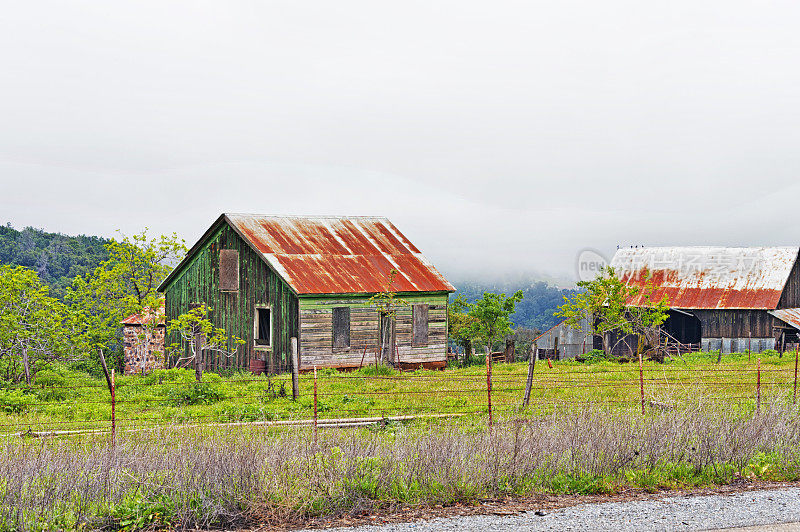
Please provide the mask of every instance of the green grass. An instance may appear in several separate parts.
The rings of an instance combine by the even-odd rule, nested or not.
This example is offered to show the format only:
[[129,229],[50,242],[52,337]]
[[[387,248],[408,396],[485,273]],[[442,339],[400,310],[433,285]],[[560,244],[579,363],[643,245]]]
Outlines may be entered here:
[[[116,418],[119,429],[166,423],[244,422],[311,418],[313,414],[313,374],[300,375],[300,399],[292,400],[291,375],[268,377],[239,373],[224,377],[207,372],[199,385],[190,369],[156,370],[147,376],[117,376],[116,381]],[[326,369],[318,371],[318,417],[323,418],[342,418],[449,413],[484,414],[487,410],[485,366],[429,371],[402,372],[369,366],[349,373]],[[761,400],[791,401],[794,373],[794,354],[779,357],[775,352],[758,355],[726,354],[718,365],[716,353],[695,353],[661,364],[653,362],[643,363],[646,408],[673,408],[689,403],[717,404],[752,412],[755,405],[757,358],[761,358]],[[108,429],[111,417],[110,396],[104,380],[56,366],[38,374],[34,386],[0,389],[0,433],[31,430]],[[543,414],[560,406],[584,403],[601,404],[610,409],[640,409],[639,363],[553,361],[550,369],[545,359],[536,365],[528,414]],[[518,410],[527,377],[527,363],[494,364],[492,399],[494,413]]]

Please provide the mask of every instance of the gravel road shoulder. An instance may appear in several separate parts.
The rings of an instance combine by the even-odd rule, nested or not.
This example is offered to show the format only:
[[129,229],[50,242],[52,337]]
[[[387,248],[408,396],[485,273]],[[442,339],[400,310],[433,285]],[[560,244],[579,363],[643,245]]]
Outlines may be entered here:
[[[619,531],[706,530],[800,522],[800,487],[783,488],[710,495],[665,495],[651,499],[578,504],[570,507],[544,511],[533,508],[521,511],[497,510],[502,515],[475,515],[418,520],[410,522],[369,525],[331,529],[352,532],[411,532],[441,530],[457,530],[461,532],[494,530],[559,531],[580,530]],[[795,530],[790,526],[784,530]]]

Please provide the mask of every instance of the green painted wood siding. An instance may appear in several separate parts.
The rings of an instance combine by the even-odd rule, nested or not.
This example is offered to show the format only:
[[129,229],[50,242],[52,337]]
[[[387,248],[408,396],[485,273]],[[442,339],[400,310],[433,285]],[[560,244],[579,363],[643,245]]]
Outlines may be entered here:
[[[290,338],[298,334],[298,299],[292,291],[226,222],[212,234],[165,290],[167,321],[189,310],[191,304],[201,302],[212,308],[211,317],[215,325],[243,339],[246,343],[239,346],[235,356],[231,358],[220,355],[207,355],[207,368],[213,371],[225,369],[249,369],[251,359],[266,359],[266,368],[278,373],[291,369]],[[219,258],[221,249],[236,249],[239,254],[239,290],[235,292],[224,292],[219,289]],[[254,323],[256,306],[271,306],[272,320],[272,346],[268,349],[254,347]],[[167,345],[180,341],[176,334],[172,332],[167,339]]]
[[[316,367],[357,367],[362,363],[374,363],[375,354],[379,349],[379,319],[377,309],[368,303],[369,296],[342,295],[317,297],[303,296],[299,297],[300,319],[300,368],[305,369]],[[447,348],[447,313],[448,293],[436,293],[400,294],[399,297],[408,302],[409,306],[400,308],[397,312],[395,331],[400,363],[417,363],[446,362]],[[350,348],[333,348],[333,311],[334,307],[350,307]],[[412,346],[413,313],[412,309],[415,304],[429,304],[428,339],[426,345]]]

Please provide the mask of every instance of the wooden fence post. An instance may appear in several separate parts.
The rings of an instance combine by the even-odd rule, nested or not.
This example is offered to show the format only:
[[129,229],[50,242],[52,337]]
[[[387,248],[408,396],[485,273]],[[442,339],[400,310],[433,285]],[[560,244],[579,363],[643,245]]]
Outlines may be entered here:
[[757,410],[756,408],[757,413],[760,412],[761,398],[761,360],[759,357],[757,367],[757,383],[756,387],[757,405]]
[[298,340],[296,337],[291,337],[290,341],[292,358],[292,376],[293,398],[296,401],[299,397],[299,363]]
[[644,416],[645,413],[645,401],[643,379],[643,369],[642,354],[640,351],[639,356],[639,361],[640,391],[641,407],[641,411]]
[[98,351],[101,364],[107,383],[110,393],[112,388],[112,384],[106,361],[104,355],[103,350],[99,349]]
[[203,352],[204,342],[203,334],[197,331],[194,336],[195,350],[195,372],[196,380],[198,383],[202,382],[202,376],[204,368]]
[[315,446],[317,442],[318,430],[317,422],[318,418],[318,393],[317,372],[317,368],[318,367],[314,366],[314,383],[313,390],[314,394],[313,399],[313,432]]
[[532,352],[529,357],[529,365],[527,378],[525,391],[523,401],[523,408],[529,405],[530,396],[532,387],[532,383],[535,367],[536,360],[538,357],[538,346],[533,346]]
[[115,415],[115,370],[116,369],[112,368],[111,373],[111,440],[112,448],[115,448],[115,434],[116,430]]
[[489,427],[491,428],[493,424],[492,409],[491,392],[492,386],[491,351],[490,347],[486,347],[486,367],[487,389],[487,399],[488,409]]

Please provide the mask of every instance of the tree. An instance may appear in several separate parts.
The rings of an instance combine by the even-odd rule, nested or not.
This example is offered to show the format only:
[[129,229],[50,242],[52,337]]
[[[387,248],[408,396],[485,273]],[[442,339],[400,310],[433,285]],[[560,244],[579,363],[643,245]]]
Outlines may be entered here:
[[399,272],[393,268],[388,274],[386,289],[373,295],[367,302],[376,308],[379,314],[381,335],[380,342],[381,363],[385,365],[388,363],[394,365],[395,361],[389,359],[389,355],[391,338],[390,335],[392,325],[395,323],[397,310],[402,306],[409,306],[408,302],[398,297],[392,287]]
[[23,379],[30,385],[31,378],[41,367],[40,362],[44,362],[69,358],[73,353],[68,334],[73,324],[66,306],[58,300],[49,296],[49,289],[32,270],[19,266],[1,265],[0,270],[0,368],[6,381],[19,382]]
[[141,314],[150,318],[143,325],[145,330],[149,327],[153,330],[158,324],[158,312],[161,307],[161,297],[157,290],[158,285],[163,281],[178,261],[185,255],[186,249],[183,240],[179,240],[176,234],[150,238],[146,229],[132,237],[124,236],[119,241],[113,240],[106,244],[108,258],[88,275],[76,277],[68,290],[66,299],[73,313],[81,319],[80,341],[86,349],[95,352],[101,348],[115,353],[117,367],[121,369],[122,364],[121,333],[121,320],[132,314]]
[[469,307],[466,297],[462,294],[455,298],[448,306],[448,336],[464,349],[465,358],[472,354],[472,344],[471,327],[473,319],[468,313]]
[[508,297],[503,293],[498,294],[485,292],[482,298],[473,303],[469,304],[469,310],[468,314],[470,321],[468,328],[468,333],[473,339],[484,343],[488,356],[495,342],[500,340],[513,333],[511,325],[510,315],[514,313],[516,304],[523,299],[523,292],[520,290]]
[[[201,382],[205,363],[204,353],[211,352],[221,354],[227,357],[231,357],[236,353],[239,344],[245,344],[244,340],[232,335],[228,336],[224,329],[215,327],[208,317],[208,312],[212,309],[202,304],[170,321],[168,328],[168,332],[178,332],[181,339],[180,343],[172,344],[169,350],[183,354],[188,353],[188,355],[182,356],[176,361],[176,367],[183,361],[194,361],[197,382]],[[228,348],[232,343],[233,349]]]
[[[652,341],[659,328],[668,317],[669,304],[666,296],[657,301],[653,301],[654,289],[650,275],[645,271],[644,286],[627,285],[616,276],[613,268],[607,266],[594,280],[578,282],[579,292],[571,297],[564,296],[564,303],[556,315],[564,318],[567,325],[578,328],[585,319],[591,324],[592,333],[602,337],[604,353],[610,354],[616,345],[611,345],[612,337],[615,333],[619,337],[617,344],[629,335],[636,335],[640,339]],[[629,306],[627,302],[638,298],[642,303],[636,306]]]

